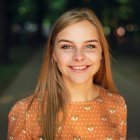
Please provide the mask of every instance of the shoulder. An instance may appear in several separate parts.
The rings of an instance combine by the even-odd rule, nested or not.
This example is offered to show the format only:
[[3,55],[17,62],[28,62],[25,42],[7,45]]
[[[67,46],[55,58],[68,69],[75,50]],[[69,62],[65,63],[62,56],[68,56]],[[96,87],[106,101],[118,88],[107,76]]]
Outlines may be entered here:
[[107,103],[107,106],[111,107],[111,106],[115,108],[116,108],[120,109],[118,108],[123,109],[125,110],[127,108],[126,103],[124,98],[121,94],[117,93],[112,93],[107,90],[103,88],[102,87],[101,98],[103,99],[105,103],[106,105]]
[[30,96],[26,98],[20,100],[15,103],[9,113],[8,118],[8,135],[11,136],[11,135],[15,138],[19,139],[19,136],[23,137],[26,133],[26,137],[28,133],[29,135],[30,133],[30,136],[33,131],[34,133],[33,128],[38,128],[38,124],[35,122],[37,122],[37,118],[39,107],[38,108],[39,104],[39,100],[37,98],[33,99],[33,95],[31,96]]
[[26,115],[26,113],[30,106],[30,110],[31,110],[38,107],[38,101],[40,100],[36,99],[33,100],[33,95],[30,96],[25,98],[24,98],[16,102],[11,109],[9,113],[9,116],[7,117],[13,117],[11,116],[20,117],[21,115],[23,115],[21,116]]
[[30,97],[27,97],[16,102],[11,109],[9,113],[9,117],[10,116],[13,114],[18,114],[19,116],[19,113],[24,113],[27,109],[32,98],[32,96],[28,96]]
[[102,102],[103,107],[102,105],[102,107],[107,113],[115,122],[115,123],[119,123],[118,124],[119,129],[124,129],[120,131],[124,131],[124,133],[126,133],[126,129],[127,115],[127,107],[124,97],[118,93],[111,93],[106,90],[107,89],[102,89],[102,92],[100,98],[101,96]]
[[101,97],[104,99],[102,99],[104,102],[103,106],[106,107],[103,109],[105,109],[110,117],[110,119],[113,123],[114,121],[114,124],[117,124],[118,131],[120,135],[121,136],[125,138],[126,137],[127,127],[127,106],[124,98],[121,94],[117,93],[111,93],[104,89],[103,90],[101,94]]

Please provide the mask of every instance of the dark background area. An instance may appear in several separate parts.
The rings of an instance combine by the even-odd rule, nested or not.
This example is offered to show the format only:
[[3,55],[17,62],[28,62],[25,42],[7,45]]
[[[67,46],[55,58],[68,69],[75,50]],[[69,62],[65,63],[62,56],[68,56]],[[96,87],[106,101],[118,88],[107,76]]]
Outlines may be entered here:
[[138,0],[1,0],[0,3],[0,122],[2,122],[2,125],[0,125],[0,139],[5,140],[7,131],[7,118],[9,110],[16,101],[29,95],[32,93],[36,83],[38,74],[42,59],[43,52],[43,48],[47,40],[48,35],[51,28],[56,19],[64,12],[70,9],[78,7],[88,7],[94,10],[96,14],[99,18],[104,28],[108,41],[110,45],[111,51],[115,61],[112,62],[112,66],[114,79],[120,91],[126,100],[128,108],[128,140],[140,140],[140,120],[139,122],[140,114],[139,108],[140,104],[139,102],[140,98],[140,78],[139,74],[140,66],[140,1]]

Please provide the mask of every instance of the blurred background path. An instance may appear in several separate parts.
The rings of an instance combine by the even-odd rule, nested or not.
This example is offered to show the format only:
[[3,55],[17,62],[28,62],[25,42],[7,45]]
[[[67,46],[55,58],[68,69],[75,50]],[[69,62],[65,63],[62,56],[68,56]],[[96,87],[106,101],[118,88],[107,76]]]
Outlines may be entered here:
[[8,113],[13,105],[16,101],[25,97],[29,95],[33,92],[36,85],[37,79],[39,73],[39,69],[41,64],[43,50],[42,47],[48,36],[54,22],[61,14],[70,9],[80,7],[88,7],[92,9],[101,21],[107,38],[111,48],[114,52],[113,56],[115,56],[116,61],[113,61],[113,66],[112,64],[114,78],[120,91],[126,100],[128,108],[128,136],[127,140],[140,140],[140,120],[139,122],[140,114],[140,76],[139,72],[140,68],[140,9],[140,0],[70,0],[34,0],[36,1],[28,0],[14,0],[10,1],[6,0],[0,0],[0,140],[6,140],[7,126],[7,119]]
[[8,114],[11,108],[17,100],[21,99],[30,95],[34,91],[34,87],[36,86],[37,77],[39,72],[40,63],[41,65],[42,51],[40,50],[38,50],[34,56],[26,63],[18,74],[5,90],[0,95],[0,140],[6,140],[7,130],[7,120]]
[[[114,78],[118,86],[118,87],[126,100],[126,101],[128,108],[128,140],[140,140],[140,120],[139,122],[140,114],[140,108],[139,110],[140,104],[140,93],[139,95],[140,89],[140,78],[139,74],[140,66],[139,64],[140,58],[135,56],[136,57],[132,56],[127,55],[129,56],[122,56],[116,57],[116,61],[114,62],[113,63],[113,72]],[[16,101],[30,95],[33,91],[36,84],[37,78],[39,73],[39,69],[41,64],[42,56],[42,49],[39,49],[35,54],[24,66],[19,73],[9,85],[3,92],[0,96],[0,139],[2,140],[6,140],[7,126],[7,119],[8,113],[13,105]]]

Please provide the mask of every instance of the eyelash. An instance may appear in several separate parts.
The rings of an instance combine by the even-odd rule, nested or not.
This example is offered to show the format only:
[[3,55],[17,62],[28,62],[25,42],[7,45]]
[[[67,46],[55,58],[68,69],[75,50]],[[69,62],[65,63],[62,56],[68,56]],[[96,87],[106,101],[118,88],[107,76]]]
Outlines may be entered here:
[[[90,44],[88,45],[87,45],[84,47],[88,49],[92,49],[96,48],[96,45]],[[64,45],[60,48],[65,49],[73,49],[73,46],[69,45]],[[89,46],[91,47],[88,47]]]
[[68,45],[64,45],[60,48],[65,49],[69,49],[74,48],[72,46]]
[[[93,49],[97,47],[96,46],[92,44],[87,45],[85,47],[89,49]],[[90,48],[87,46],[92,46]]]

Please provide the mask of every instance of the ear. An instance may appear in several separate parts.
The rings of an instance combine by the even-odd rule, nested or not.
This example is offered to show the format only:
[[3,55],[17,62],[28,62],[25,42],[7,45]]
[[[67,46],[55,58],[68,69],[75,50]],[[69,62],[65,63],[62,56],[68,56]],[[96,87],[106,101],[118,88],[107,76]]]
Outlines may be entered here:
[[56,54],[54,52],[52,56],[54,60],[56,63],[57,61]]
[[103,52],[102,50],[100,57],[101,62],[102,60],[104,56],[103,57]]

